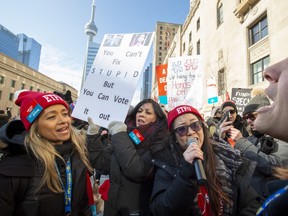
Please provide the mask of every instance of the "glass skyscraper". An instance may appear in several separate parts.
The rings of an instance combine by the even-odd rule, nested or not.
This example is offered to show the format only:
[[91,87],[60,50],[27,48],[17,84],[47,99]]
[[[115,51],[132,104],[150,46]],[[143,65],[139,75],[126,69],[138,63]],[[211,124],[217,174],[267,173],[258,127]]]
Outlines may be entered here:
[[16,35],[4,27],[5,26],[0,25],[0,52],[20,62],[37,71],[39,70],[40,57],[41,53],[41,46],[37,41],[32,38],[30,38],[24,34],[20,34]]
[[98,43],[93,42],[89,41],[88,44],[88,49],[87,56],[86,67],[85,78],[83,79],[86,79],[89,73],[92,66],[97,53],[98,53],[99,47],[100,49],[100,44]]
[[18,34],[19,42],[18,53],[17,60],[37,71],[39,70],[39,66],[41,50],[41,46],[37,41],[32,38],[27,37],[25,34]]
[[1,24],[0,27],[0,52],[16,60],[17,59],[18,51],[19,38],[14,34],[3,26]]

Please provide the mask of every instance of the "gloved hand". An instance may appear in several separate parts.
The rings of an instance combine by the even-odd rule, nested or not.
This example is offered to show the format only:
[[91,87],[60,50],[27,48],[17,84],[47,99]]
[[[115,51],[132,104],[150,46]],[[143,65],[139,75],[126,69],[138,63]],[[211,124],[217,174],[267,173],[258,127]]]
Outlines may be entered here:
[[98,133],[99,133],[99,131],[100,127],[94,123],[91,117],[88,117],[88,125],[89,125],[87,130],[87,134],[90,135],[94,135]]
[[108,126],[108,130],[111,135],[113,135],[120,132],[126,132],[127,130],[127,125],[124,123],[120,121],[114,121],[110,122]]

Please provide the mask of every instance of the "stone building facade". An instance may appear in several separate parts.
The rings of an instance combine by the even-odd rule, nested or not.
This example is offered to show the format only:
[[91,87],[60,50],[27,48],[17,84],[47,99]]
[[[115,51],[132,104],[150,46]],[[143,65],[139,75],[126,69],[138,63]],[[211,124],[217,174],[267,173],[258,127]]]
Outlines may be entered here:
[[62,82],[58,82],[39,72],[32,69],[5,55],[0,52],[0,110],[6,110],[7,107],[11,108],[12,116],[17,116],[19,113],[19,107],[14,104],[13,98],[14,92],[23,89],[36,91],[47,92],[51,92],[56,91],[62,93],[66,93],[67,89],[71,91],[73,101],[78,97],[77,95],[78,93],[76,89],[67,84]]
[[200,55],[202,62],[202,69],[204,78],[203,87],[204,94],[202,112],[211,111],[211,105],[207,104],[207,81],[213,79],[217,85],[219,98],[219,104],[226,99],[227,94],[231,95],[231,88],[252,88],[256,86],[266,86],[269,84],[263,79],[262,72],[266,67],[287,57],[288,43],[287,35],[288,35],[288,1],[259,0],[233,0],[229,1],[219,0],[190,0],[190,9],[186,19],[182,26],[178,30],[173,40],[163,63],[167,63],[170,57],[194,55]]

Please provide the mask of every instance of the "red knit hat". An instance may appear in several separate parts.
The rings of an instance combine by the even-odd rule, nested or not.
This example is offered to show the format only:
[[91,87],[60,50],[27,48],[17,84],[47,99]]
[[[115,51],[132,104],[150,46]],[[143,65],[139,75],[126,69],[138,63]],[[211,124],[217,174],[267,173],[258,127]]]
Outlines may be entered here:
[[168,128],[171,132],[171,128],[172,124],[177,117],[186,113],[191,113],[195,115],[202,121],[204,121],[203,117],[201,115],[198,110],[191,106],[187,105],[180,105],[172,109],[168,114]]
[[20,106],[20,117],[27,131],[29,130],[32,124],[43,110],[52,105],[61,104],[65,106],[68,110],[68,104],[59,96],[55,94],[51,93],[44,93],[32,91],[24,91],[19,94],[19,95],[15,102],[16,105]]

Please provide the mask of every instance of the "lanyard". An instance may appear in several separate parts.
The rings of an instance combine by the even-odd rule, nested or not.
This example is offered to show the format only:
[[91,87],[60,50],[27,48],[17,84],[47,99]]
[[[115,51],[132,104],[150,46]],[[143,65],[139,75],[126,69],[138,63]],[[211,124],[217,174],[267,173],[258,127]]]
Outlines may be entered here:
[[258,210],[256,214],[256,216],[260,216],[263,212],[273,200],[278,199],[276,198],[280,196],[288,190],[288,186],[285,187],[279,190],[273,194],[268,197],[263,204]]
[[71,207],[72,189],[72,179],[71,164],[70,157],[66,165],[66,187],[64,187],[58,167],[56,163],[55,164],[58,176],[60,180],[62,187],[65,191],[64,196],[65,207],[65,211],[66,213],[70,213],[71,211]]

